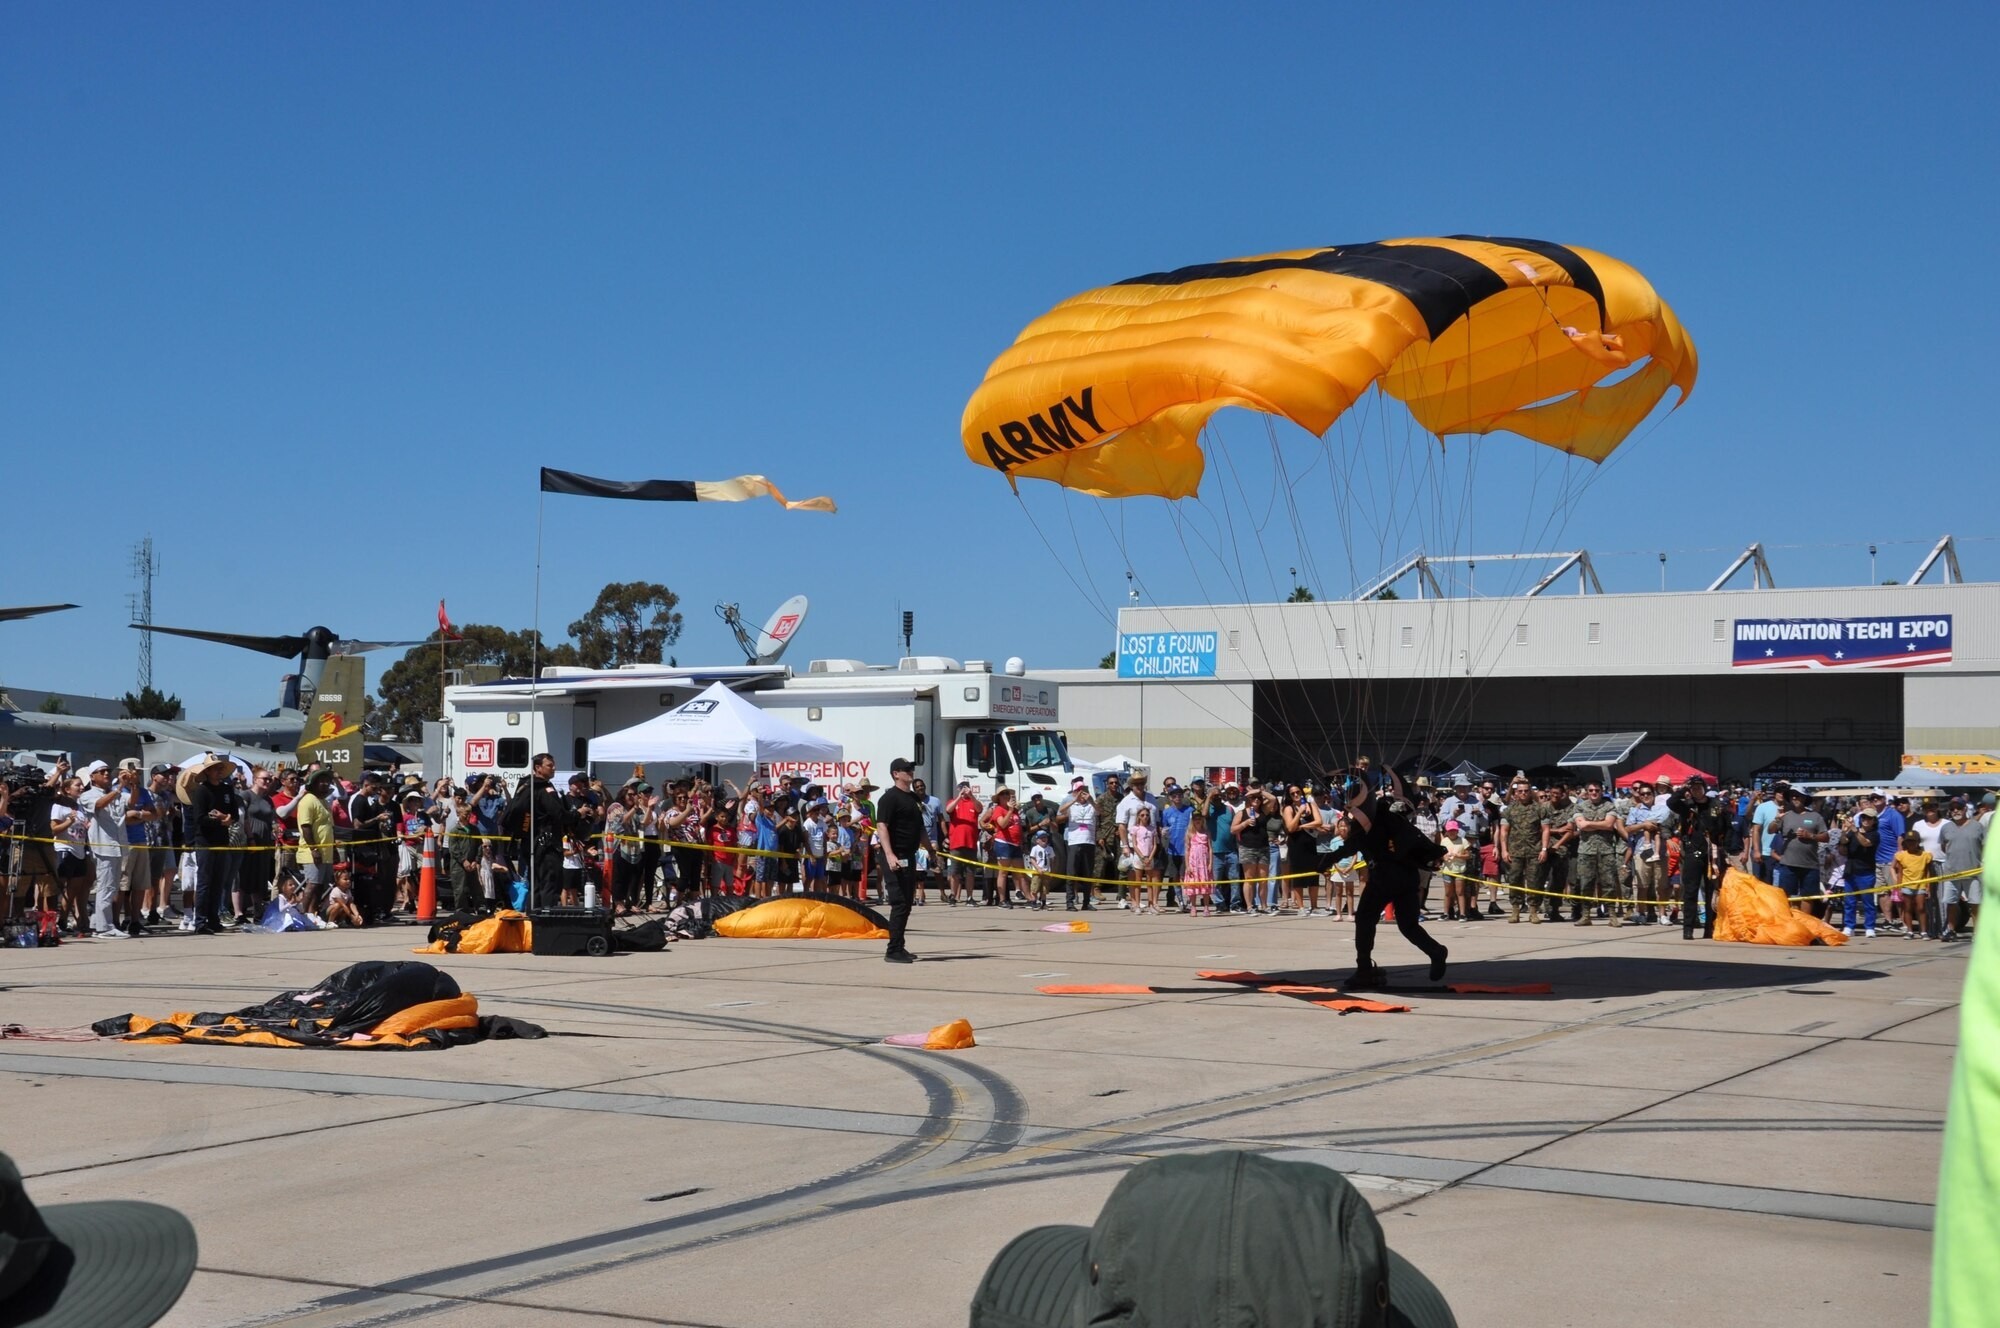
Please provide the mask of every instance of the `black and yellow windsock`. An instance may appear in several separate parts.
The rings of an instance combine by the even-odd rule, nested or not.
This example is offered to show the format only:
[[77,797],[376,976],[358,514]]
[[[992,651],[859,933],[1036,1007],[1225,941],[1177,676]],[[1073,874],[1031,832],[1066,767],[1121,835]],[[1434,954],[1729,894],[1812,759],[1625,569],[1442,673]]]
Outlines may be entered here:
[[1508,432],[1600,462],[1673,390],[1685,401],[1698,373],[1695,348],[1672,311],[1638,271],[1604,254],[1537,240],[1459,236],[1402,239],[1292,251],[1147,275],[1076,295],[1029,324],[991,367],[965,408],[961,436],[967,456],[979,464],[1107,497],[1193,495],[1204,471],[1199,432],[1216,409],[1235,406],[1281,415],[1320,435],[1373,383],[1406,404],[1418,423],[1432,434]]
[[775,484],[762,475],[748,474],[715,481],[647,479],[630,481],[608,479],[546,467],[540,469],[540,490],[546,492],[580,496],[645,501],[738,502],[768,496],[788,510],[834,513],[837,509],[831,497],[817,497],[789,500]]

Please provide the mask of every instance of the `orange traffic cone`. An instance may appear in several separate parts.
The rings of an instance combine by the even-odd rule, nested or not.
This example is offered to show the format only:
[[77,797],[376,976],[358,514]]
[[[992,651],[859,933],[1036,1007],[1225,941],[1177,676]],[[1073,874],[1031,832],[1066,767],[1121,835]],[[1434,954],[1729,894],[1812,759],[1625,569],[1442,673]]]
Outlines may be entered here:
[[437,904],[437,887],[435,841],[434,832],[427,830],[424,836],[420,869],[417,917],[421,922],[435,920]]

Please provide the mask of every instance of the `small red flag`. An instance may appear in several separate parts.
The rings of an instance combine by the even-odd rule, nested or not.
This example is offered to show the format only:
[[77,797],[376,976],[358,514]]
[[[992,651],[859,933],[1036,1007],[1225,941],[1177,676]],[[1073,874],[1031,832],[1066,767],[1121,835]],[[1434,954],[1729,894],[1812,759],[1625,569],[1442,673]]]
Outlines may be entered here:
[[441,598],[438,608],[438,620],[440,632],[445,640],[461,640],[461,636],[451,623],[447,615],[445,601]]

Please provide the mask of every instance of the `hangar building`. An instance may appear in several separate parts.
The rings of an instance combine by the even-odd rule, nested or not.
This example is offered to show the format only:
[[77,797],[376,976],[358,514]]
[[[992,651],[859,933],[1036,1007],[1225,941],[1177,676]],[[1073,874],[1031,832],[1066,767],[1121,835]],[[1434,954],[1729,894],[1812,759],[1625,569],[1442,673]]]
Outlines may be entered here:
[[[1586,551],[1550,556],[1557,567],[1525,594],[1491,598],[1442,595],[1437,566],[1471,559],[1412,557],[1346,601],[1129,607],[1119,613],[1116,670],[1060,670],[1060,715],[1074,755],[1092,761],[1123,755],[1183,779],[1206,768],[1233,767],[1297,778],[1365,753],[1395,763],[1544,766],[1587,732],[1645,730],[1634,764],[1667,751],[1726,778],[1743,777],[1774,763],[1818,758],[1872,779],[1894,773],[1905,753],[2000,753],[2000,583],[1964,583],[1948,536],[1904,584],[1798,589],[1775,588],[1762,547],[1753,545],[1707,591],[1602,594]],[[1752,588],[1723,588],[1747,566]],[[1401,598],[1376,597],[1399,584]]]

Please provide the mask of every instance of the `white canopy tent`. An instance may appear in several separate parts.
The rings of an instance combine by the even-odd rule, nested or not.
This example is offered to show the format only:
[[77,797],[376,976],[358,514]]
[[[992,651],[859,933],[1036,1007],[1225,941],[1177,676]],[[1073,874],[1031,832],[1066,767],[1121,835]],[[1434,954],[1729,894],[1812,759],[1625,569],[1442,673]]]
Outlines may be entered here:
[[843,754],[842,746],[759,709],[718,681],[694,698],[641,724],[591,739],[587,750],[592,764],[667,762],[721,765],[758,764],[775,761],[839,761]]
[[1981,792],[2000,787],[2000,774],[1965,774],[1945,773],[1922,766],[1905,766],[1892,778],[1885,780],[1798,781],[1794,786],[1814,793],[1846,793],[1879,789],[1892,794],[1926,793]]

